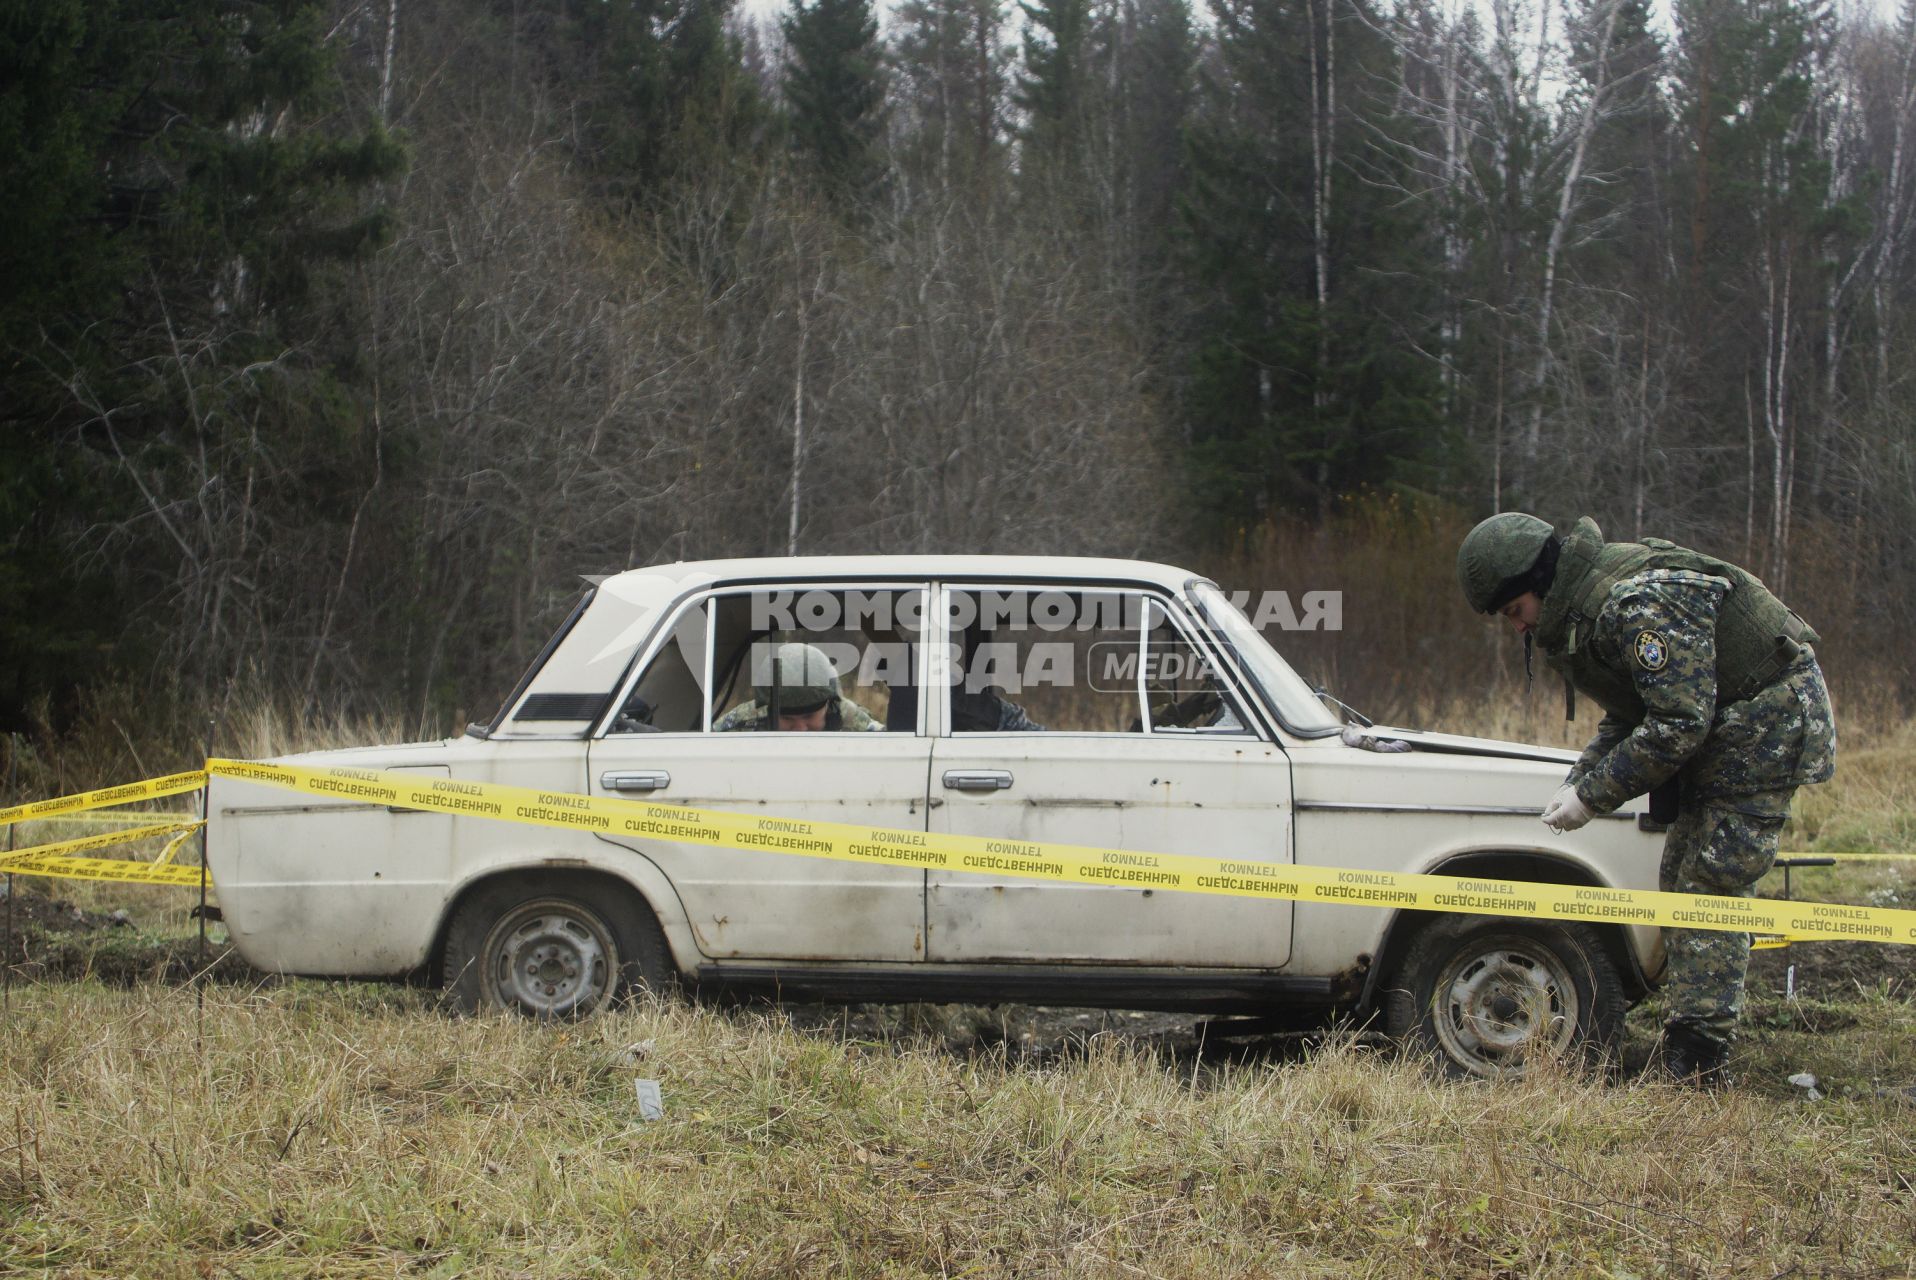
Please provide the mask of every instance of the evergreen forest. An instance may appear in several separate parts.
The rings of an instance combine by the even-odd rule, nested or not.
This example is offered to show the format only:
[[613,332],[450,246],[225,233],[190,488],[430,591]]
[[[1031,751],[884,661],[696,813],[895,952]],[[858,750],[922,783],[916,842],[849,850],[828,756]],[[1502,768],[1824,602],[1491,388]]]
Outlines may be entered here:
[[1348,589],[1343,637],[1300,640],[1299,665],[1351,698],[1404,707],[1437,680],[1488,693],[1522,661],[1463,606],[1451,572],[1457,536],[1493,510],[1596,517],[1612,537],[1659,534],[1744,563],[1817,624],[1838,695],[1907,707],[1916,685],[1916,0],[1882,11],[1803,0],[1131,0],[795,0],[746,12],[733,0],[0,0],[0,730],[57,731],[105,687],[199,701],[257,690],[295,709],[393,707],[424,727],[486,718],[591,576],[668,560],[740,555],[959,551],[1140,556],[1192,564],[1236,589]]

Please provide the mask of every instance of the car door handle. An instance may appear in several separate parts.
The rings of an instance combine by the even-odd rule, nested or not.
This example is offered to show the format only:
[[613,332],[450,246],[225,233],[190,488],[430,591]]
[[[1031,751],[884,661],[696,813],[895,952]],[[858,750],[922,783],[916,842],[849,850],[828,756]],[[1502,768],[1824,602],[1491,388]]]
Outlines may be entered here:
[[600,784],[604,790],[623,792],[634,791],[654,791],[667,787],[671,781],[669,773],[662,770],[649,771],[621,772],[606,772],[601,775]]
[[999,770],[948,770],[943,775],[943,785],[948,789],[964,791],[992,791],[1008,789],[1012,786],[1013,778],[1009,771]]

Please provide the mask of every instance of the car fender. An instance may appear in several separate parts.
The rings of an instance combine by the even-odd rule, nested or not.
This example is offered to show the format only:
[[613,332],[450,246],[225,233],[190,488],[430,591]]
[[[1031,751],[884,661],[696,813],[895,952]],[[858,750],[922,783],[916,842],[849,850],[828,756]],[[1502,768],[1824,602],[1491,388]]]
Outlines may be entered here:
[[[1620,888],[1601,873],[1592,861],[1568,847],[1490,843],[1445,852],[1414,868],[1417,873],[1494,878],[1508,881]],[[1661,968],[1660,931],[1654,928],[1597,924],[1631,998],[1638,998],[1651,987],[1650,977]],[[1366,974],[1359,1006],[1372,1008],[1386,975],[1390,973],[1421,918],[1434,913],[1416,910],[1394,910],[1388,915]]]
[[700,957],[685,908],[675,887],[662,869],[647,856],[625,846],[601,841],[589,850],[573,844],[565,848],[503,850],[463,868],[463,873],[449,886],[431,941],[429,955],[420,959],[436,964],[442,955],[448,929],[460,905],[479,888],[502,877],[572,870],[606,876],[631,888],[654,915],[664,935],[674,967],[683,974],[696,973]]

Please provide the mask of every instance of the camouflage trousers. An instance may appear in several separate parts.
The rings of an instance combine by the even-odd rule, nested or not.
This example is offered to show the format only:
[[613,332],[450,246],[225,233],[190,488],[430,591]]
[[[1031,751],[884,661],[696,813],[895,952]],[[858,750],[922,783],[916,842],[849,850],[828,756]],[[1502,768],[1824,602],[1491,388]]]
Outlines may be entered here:
[[[1667,835],[1660,875],[1661,887],[1667,891],[1721,896],[1750,897],[1758,880],[1770,869],[1777,855],[1780,834],[1795,787],[1684,804]],[[1706,1039],[1725,1046],[1731,1042],[1741,1010],[1751,939],[1748,933],[1666,928],[1663,934],[1667,965],[1661,986],[1668,1002],[1668,1022],[1684,1025]]]
[[[1679,774],[1683,794],[1678,816],[1667,835],[1659,880],[1666,891],[1747,898],[1775,860],[1780,835],[1797,785],[1827,780],[1834,773],[1835,728],[1827,690],[1813,651],[1805,649],[1775,682],[1750,699],[1718,708],[1705,744]],[[1669,1020],[1718,1045],[1729,1045],[1740,1013],[1750,945],[1750,935],[1703,930],[1665,929],[1667,966],[1662,985],[1669,1004]]]

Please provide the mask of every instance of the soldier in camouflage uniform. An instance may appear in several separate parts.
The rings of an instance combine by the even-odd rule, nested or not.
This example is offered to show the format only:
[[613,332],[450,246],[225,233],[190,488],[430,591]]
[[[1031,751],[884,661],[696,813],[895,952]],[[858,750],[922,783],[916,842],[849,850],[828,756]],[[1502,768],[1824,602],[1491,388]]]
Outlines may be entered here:
[[[840,730],[859,731],[883,731],[884,727],[860,705],[842,696],[839,678],[827,655],[809,644],[787,643],[777,647],[766,679],[754,687],[754,699],[733,707],[713,723],[714,732],[773,729],[788,732]],[[776,726],[771,720],[776,711]]]
[[[1773,861],[1795,787],[1832,777],[1836,739],[1828,695],[1813,650],[1817,635],[1746,570],[1662,540],[1607,544],[1593,521],[1584,518],[1562,537],[1536,517],[1507,512],[1478,524],[1459,547],[1459,571],[1466,595],[1478,612],[1503,614],[1565,680],[1569,714],[1577,692],[1594,699],[1606,712],[1594,736],[1542,815],[1554,831],[1570,831],[1646,792],[1658,817],[1671,822],[1659,877],[1665,891],[1748,897]],[[1720,1084],[1740,1012],[1751,937],[1718,931],[1666,929],[1664,1062],[1678,1079]],[[1675,788],[1674,815],[1664,802]]]

